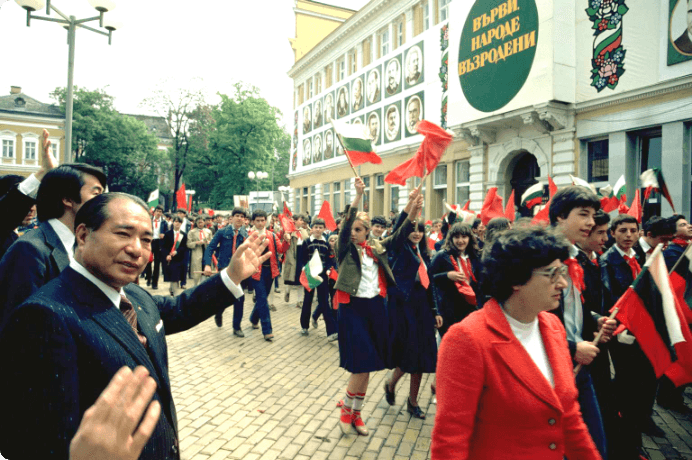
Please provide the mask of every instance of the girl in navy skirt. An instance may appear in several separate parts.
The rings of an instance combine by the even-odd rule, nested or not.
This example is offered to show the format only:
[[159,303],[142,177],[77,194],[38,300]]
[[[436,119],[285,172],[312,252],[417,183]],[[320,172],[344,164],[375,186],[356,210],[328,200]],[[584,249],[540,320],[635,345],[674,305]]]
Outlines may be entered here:
[[392,339],[392,362],[396,367],[389,381],[384,383],[386,399],[390,405],[394,405],[396,384],[405,373],[411,373],[409,398],[407,400],[407,411],[416,418],[424,419],[425,415],[418,405],[417,398],[423,373],[435,373],[437,358],[437,345],[434,330],[442,325],[442,318],[437,311],[433,298],[428,273],[430,258],[427,246],[424,241],[425,227],[423,222],[417,222],[408,238],[409,242],[400,248],[395,248],[390,257],[390,262],[397,284],[388,290],[388,311],[390,320]]
[[[404,245],[414,227],[408,218],[393,235],[382,241],[366,240],[371,225],[366,213],[356,214],[365,186],[361,178],[357,177],[355,181],[356,194],[339,234],[337,253],[339,274],[336,285],[335,301],[338,305],[338,336],[340,359],[340,366],[351,373],[341,411],[339,425],[344,433],[350,433],[352,425],[359,435],[369,435],[361,416],[361,412],[369,379],[369,373],[389,367],[389,327],[385,299],[388,287],[396,284],[387,260],[389,250]],[[417,215],[422,205],[422,197],[417,189],[410,196],[413,202],[411,215]]]

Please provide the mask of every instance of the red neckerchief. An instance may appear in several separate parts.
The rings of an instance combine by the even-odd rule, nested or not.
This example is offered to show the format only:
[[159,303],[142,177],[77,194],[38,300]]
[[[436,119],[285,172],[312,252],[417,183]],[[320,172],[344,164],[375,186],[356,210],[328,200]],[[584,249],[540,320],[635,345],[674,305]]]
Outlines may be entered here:
[[676,238],[672,240],[672,243],[676,244],[682,247],[687,247],[689,243],[689,241],[681,238]]
[[179,240],[180,235],[180,231],[176,234],[175,238],[174,243],[169,254],[173,254],[172,253],[177,251],[179,244],[178,240]]
[[430,283],[429,278],[427,271],[427,268],[420,252],[417,244],[413,244],[413,248],[416,254],[419,259],[418,276],[419,276],[420,282],[424,289],[428,288]]
[[568,266],[568,272],[574,286],[578,290],[579,294],[583,292],[585,288],[584,275],[583,269],[579,263],[576,258],[570,257],[563,262]]
[[599,267],[598,257],[597,257],[593,259],[590,261],[597,267]]
[[[379,293],[383,298],[386,297],[387,291],[387,280],[383,266],[375,256],[371,246],[365,241],[361,243],[357,243],[363,250],[363,252],[369,256],[378,266],[378,277]],[[350,303],[350,294],[340,290],[337,290],[334,297],[333,306],[335,310],[339,308],[339,304],[346,304]]]
[[[464,282],[456,281],[455,284],[458,291],[465,299],[469,304],[474,305],[476,304],[476,297],[475,293],[471,287],[468,282]],[[461,272],[459,265],[455,257],[450,253],[450,260],[456,272]],[[467,278],[468,279],[472,279],[467,272],[466,262],[462,263],[463,270]],[[472,271],[471,272],[471,276],[473,276]]]
[[632,272],[633,278],[633,280],[637,278],[637,277],[641,271],[641,267],[634,256],[631,257],[626,255],[624,256],[623,256],[625,260],[629,266]]

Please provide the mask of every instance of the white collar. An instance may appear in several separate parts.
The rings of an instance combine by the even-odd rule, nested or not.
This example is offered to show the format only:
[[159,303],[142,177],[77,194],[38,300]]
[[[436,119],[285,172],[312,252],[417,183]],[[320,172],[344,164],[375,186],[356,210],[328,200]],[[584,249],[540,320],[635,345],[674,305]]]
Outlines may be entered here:
[[51,226],[58,236],[64,247],[71,261],[72,260],[74,252],[75,235],[65,224],[57,219],[53,218],[48,220],[47,223]]
[[574,244],[572,244],[569,249],[569,254],[571,258],[576,258],[579,252],[579,248]]
[[644,237],[640,237],[638,241],[641,248],[644,252],[645,253],[646,253],[651,249],[651,245],[648,244]]
[[620,249],[617,244],[614,244],[613,246],[624,259],[625,256],[634,257],[635,257],[636,254],[632,248],[631,247],[628,253],[626,253]]
[[325,240],[324,235],[320,236],[320,238],[315,238],[315,237],[311,235],[310,238],[310,240],[311,242],[316,240],[326,242],[326,238]]
[[121,295],[125,295],[122,287],[119,292],[99,279],[90,272],[76,260],[72,260],[70,263],[71,268],[86,278],[98,287],[108,298],[115,307],[119,308],[121,299]]

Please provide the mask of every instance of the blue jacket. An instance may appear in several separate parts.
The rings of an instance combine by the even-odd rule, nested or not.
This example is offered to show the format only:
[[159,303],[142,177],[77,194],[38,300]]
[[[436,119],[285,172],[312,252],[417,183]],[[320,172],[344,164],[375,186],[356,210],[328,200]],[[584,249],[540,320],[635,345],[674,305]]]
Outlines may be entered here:
[[[233,240],[235,229],[231,224],[216,233],[205,251],[203,261],[203,266],[212,265],[212,255],[216,254],[219,269],[226,268],[230,263],[231,258],[233,254]],[[247,232],[242,227],[239,231],[236,242],[236,248],[242,244],[247,236]]]

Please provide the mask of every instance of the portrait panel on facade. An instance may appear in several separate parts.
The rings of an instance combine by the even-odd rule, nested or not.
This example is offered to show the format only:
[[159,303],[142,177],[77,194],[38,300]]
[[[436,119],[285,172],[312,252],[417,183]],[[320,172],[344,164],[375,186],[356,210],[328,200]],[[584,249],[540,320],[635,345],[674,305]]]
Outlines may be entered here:
[[377,110],[370,112],[366,115],[366,124],[369,132],[371,136],[373,145],[381,145],[381,134],[382,130],[381,115],[381,110],[377,108]]
[[384,81],[385,89],[385,97],[390,97],[401,92],[402,88],[402,78],[401,55],[397,55],[388,61],[385,67]]
[[348,86],[342,86],[337,90],[336,103],[336,108],[335,106],[336,114],[336,118],[342,118],[350,114],[349,94],[349,90]]
[[321,99],[319,99],[313,103],[313,129],[316,129],[322,126],[322,122],[323,118],[322,113],[322,103]]
[[313,137],[312,151],[313,153],[313,163],[316,163],[322,160],[322,134],[318,134]]
[[324,134],[324,149],[323,158],[326,160],[330,159],[334,157],[334,134],[332,129],[328,129]]
[[349,122],[352,124],[358,124],[363,125],[365,120],[363,115],[356,117],[355,117]]
[[423,91],[407,97],[405,101],[404,121],[406,137],[409,137],[417,134],[416,128],[418,123],[424,118],[424,92]]
[[405,56],[404,78],[405,88],[410,88],[424,81],[423,72],[423,48],[422,42],[413,46],[406,51]]
[[311,140],[306,138],[303,142],[303,166],[310,165],[312,162],[312,155]]
[[387,143],[397,141],[401,139],[401,101],[398,101],[384,107],[384,142]]
[[311,131],[312,129],[312,125],[311,108],[309,104],[303,108],[303,134],[305,134]]
[[354,79],[351,83],[351,112],[354,113],[360,110],[364,107],[365,103],[365,98],[363,80],[363,75]]
[[381,73],[381,66],[377,66],[369,71],[366,78],[366,95],[367,105],[371,105],[376,103],[381,100],[381,88],[382,84]]
[[331,92],[324,96],[323,111],[323,120],[325,124],[330,123],[334,115],[335,104],[334,97],[334,93]]
[[668,36],[669,43],[668,50],[668,65],[676,64],[682,62],[692,59],[692,0],[678,0],[675,4],[671,1],[671,7]]

